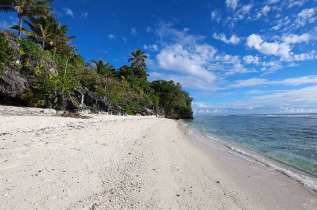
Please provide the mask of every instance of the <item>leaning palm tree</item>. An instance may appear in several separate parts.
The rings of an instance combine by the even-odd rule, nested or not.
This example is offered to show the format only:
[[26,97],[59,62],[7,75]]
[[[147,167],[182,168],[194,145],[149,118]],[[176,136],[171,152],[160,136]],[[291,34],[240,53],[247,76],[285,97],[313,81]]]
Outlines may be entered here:
[[139,69],[141,68],[146,69],[146,63],[145,58],[146,60],[147,56],[144,52],[139,49],[135,49],[135,51],[130,53],[130,56],[131,54],[132,58],[128,59],[128,62],[132,62],[132,67],[136,67],[134,68]]
[[21,37],[22,27],[22,21],[24,16],[31,17],[37,16],[38,17],[45,15],[47,15],[50,10],[52,10],[52,8],[46,5],[49,3],[53,1],[54,0],[0,0],[0,11],[6,12],[10,12],[14,11],[18,12],[19,22],[19,38]]
[[[44,49],[46,43],[48,43],[52,40],[54,35],[54,29],[59,23],[55,19],[53,16],[42,16],[37,18],[31,17],[30,16],[30,21],[24,20],[24,22],[28,25],[31,30],[26,29],[22,27],[22,32],[27,35],[31,38],[36,42],[41,42],[42,48]],[[12,29],[19,30],[19,25],[18,27],[17,25],[12,27]]]

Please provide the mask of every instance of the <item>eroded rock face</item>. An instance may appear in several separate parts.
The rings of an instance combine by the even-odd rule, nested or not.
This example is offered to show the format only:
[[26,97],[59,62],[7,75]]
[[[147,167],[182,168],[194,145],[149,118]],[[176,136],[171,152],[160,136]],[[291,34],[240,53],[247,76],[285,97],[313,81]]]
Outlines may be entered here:
[[102,112],[106,112],[110,114],[117,115],[126,115],[126,114],[122,108],[115,103],[111,101],[106,97],[102,96],[100,96],[96,93],[86,89],[84,90],[78,91],[81,97],[82,95],[83,97],[83,103],[92,110],[100,111]]
[[57,110],[64,111],[76,112],[80,111],[85,108],[80,104],[80,103],[75,100],[73,100],[71,96],[64,94],[58,94],[54,101],[49,107]]
[[28,84],[25,78],[15,70],[7,67],[4,67],[3,71],[4,72],[0,74],[0,103],[9,105],[13,105],[17,103],[17,102],[21,100],[20,98],[24,91],[28,88]]

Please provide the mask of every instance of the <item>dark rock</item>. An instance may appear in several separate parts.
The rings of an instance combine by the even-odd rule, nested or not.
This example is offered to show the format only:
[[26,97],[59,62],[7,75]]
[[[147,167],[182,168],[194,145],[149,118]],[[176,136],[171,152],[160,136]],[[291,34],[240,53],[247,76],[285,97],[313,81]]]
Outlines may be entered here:
[[151,115],[149,116],[154,115],[156,114],[155,111],[147,108],[146,108],[142,111],[145,112],[146,115]]
[[126,114],[122,108],[115,103],[111,101],[106,97],[104,96],[100,96],[96,93],[88,90],[87,89],[83,89],[81,90],[76,92],[78,97],[81,98],[81,102],[87,107],[92,110],[104,112],[115,115],[126,115]]
[[58,110],[73,112],[78,112],[84,110],[86,107],[82,104],[81,104],[77,101],[72,99],[72,97],[66,94],[58,94],[58,95],[55,99],[53,103],[51,103],[50,108],[52,108]]
[[157,107],[157,109],[156,107],[154,111],[155,113],[158,117],[165,117],[165,110],[163,108]]
[[3,71],[0,75],[0,102],[1,104],[12,105],[21,105],[22,101],[20,98],[24,91],[28,88],[28,84],[25,78],[15,70],[7,67],[4,67]]

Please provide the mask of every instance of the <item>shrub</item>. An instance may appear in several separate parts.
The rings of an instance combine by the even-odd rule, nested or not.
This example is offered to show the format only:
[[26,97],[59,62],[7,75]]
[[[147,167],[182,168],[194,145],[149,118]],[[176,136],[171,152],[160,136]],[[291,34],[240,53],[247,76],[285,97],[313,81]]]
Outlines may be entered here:
[[14,61],[14,56],[13,49],[10,47],[8,42],[5,38],[5,36],[3,32],[1,32],[0,35],[0,73],[2,73],[4,67],[6,66],[11,67]]

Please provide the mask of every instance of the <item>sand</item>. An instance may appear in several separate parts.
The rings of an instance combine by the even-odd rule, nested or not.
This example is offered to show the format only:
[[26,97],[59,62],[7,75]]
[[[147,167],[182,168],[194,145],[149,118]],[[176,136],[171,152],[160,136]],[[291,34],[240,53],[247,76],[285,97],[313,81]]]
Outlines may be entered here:
[[98,115],[88,115],[91,119],[79,119],[64,117],[57,117],[50,114],[44,114],[42,109],[32,109],[5,107],[0,107],[0,209],[317,209],[317,193],[309,189],[292,179],[263,165],[243,159],[222,150],[217,147],[208,147],[193,140],[180,127],[179,121],[153,117],[141,117]]

